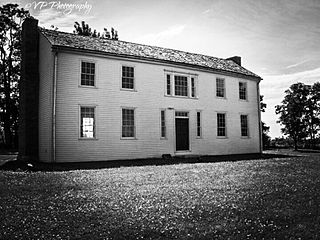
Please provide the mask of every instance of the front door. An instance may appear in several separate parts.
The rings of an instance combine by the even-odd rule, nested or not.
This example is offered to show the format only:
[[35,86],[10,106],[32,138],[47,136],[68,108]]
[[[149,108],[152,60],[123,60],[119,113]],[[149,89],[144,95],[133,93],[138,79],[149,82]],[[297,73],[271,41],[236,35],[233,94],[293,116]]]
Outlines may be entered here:
[[176,151],[184,151],[189,150],[189,119],[187,118],[177,118],[175,119],[176,135]]

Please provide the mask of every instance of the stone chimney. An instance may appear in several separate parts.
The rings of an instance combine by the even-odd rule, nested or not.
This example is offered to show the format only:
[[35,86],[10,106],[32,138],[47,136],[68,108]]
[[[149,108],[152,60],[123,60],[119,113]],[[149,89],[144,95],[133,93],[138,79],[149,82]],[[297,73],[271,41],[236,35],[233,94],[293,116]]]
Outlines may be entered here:
[[21,70],[21,77],[19,85],[20,93],[19,131],[19,154],[18,159],[26,161],[31,160],[38,160],[38,146],[39,142],[38,137],[38,126],[39,122],[38,117],[39,109],[39,71],[38,67],[39,63],[39,43],[38,20],[31,18],[26,18],[22,25],[22,40],[21,51],[22,55]]
[[231,60],[240,66],[241,66],[241,57],[239,56],[235,56],[225,59],[227,60]]

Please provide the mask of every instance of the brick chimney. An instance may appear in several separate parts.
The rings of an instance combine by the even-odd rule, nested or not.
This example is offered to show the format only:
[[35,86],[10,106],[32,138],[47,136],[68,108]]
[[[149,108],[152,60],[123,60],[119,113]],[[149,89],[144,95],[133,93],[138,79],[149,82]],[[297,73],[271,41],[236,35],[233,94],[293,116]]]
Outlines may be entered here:
[[240,66],[241,66],[241,57],[239,56],[235,56],[225,59],[227,60],[231,60]]
[[22,40],[21,51],[22,55],[21,70],[21,77],[19,86],[20,92],[19,133],[19,154],[18,159],[23,161],[34,160],[38,160],[38,145],[39,143],[38,136],[39,91],[39,71],[38,67],[39,63],[39,43],[38,20],[31,18],[26,18],[22,25]]

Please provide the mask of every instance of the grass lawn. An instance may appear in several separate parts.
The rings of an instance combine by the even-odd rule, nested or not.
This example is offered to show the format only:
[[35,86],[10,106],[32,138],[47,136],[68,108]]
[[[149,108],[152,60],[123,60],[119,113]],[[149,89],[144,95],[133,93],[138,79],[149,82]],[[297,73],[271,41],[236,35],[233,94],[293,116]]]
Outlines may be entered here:
[[232,162],[181,164],[162,166],[148,166],[126,167],[97,170],[80,170],[56,172],[24,172],[0,171],[0,239],[155,239],[290,239],[320,239],[320,157],[315,155],[306,156]]

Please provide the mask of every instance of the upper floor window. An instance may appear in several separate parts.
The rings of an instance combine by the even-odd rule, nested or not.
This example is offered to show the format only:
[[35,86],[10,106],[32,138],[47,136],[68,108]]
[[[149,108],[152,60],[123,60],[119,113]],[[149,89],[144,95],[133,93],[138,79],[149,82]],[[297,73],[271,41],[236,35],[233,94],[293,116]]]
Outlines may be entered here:
[[191,77],[191,96],[193,99],[196,95],[196,87],[195,78],[193,77]]
[[247,100],[247,83],[245,82],[239,82],[239,99],[243,100]]
[[217,136],[220,137],[225,137],[226,135],[226,114],[224,113],[217,113]]
[[186,76],[179,76],[175,75],[174,77],[175,91],[175,95],[178,96],[188,96],[188,80]]
[[123,108],[122,111],[122,137],[125,138],[134,138],[135,136],[135,118],[134,109],[130,108]]
[[225,96],[225,79],[219,78],[217,78],[216,81],[216,95],[217,97],[221,97],[224,98]]
[[125,89],[134,89],[134,69],[133,67],[123,66],[122,67],[122,88]]
[[167,95],[171,95],[171,77],[168,73],[166,76],[167,80],[166,81],[166,89],[167,89],[166,93]]
[[83,138],[95,138],[95,107],[80,107],[80,137]]
[[180,96],[192,98],[196,98],[197,96],[197,79],[196,77],[185,74],[186,75],[171,73],[173,74],[166,74],[165,84],[166,88],[165,94],[168,96]]
[[81,63],[81,85],[84,86],[95,86],[95,63],[91,62],[87,62],[83,61]]
[[248,116],[246,115],[240,115],[241,131],[241,136],[243,137],[247,137],[249,136],[248,125]]

